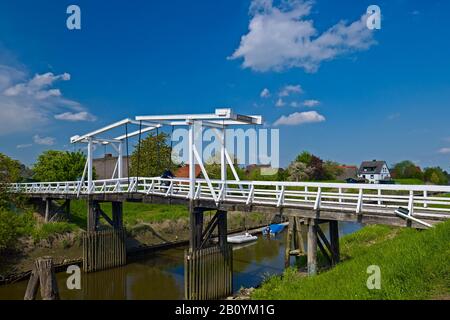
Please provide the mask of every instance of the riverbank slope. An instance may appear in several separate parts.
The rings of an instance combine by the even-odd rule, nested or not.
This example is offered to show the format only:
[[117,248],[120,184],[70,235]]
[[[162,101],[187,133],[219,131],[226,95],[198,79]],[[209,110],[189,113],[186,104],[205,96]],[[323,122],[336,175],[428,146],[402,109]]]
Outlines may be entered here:
[[[450,220],[429,230],[421,231],[405,228],[401,229],[382,226],[368,226],[353,234],[341,238],[341,246],[342,262],[331,270],[325,271],[314,277],[303,276],[292,269],[287,270],[282,276],[271,277],[264,282],[262,286],[253,292],[252,299],[281,299],[285,300],[314,299],[448,299],[450,295]],[[379,266],[381,274],[381,289],[368,289],[367,284],[368,279],[373,273],[368,273],[368,266]]]

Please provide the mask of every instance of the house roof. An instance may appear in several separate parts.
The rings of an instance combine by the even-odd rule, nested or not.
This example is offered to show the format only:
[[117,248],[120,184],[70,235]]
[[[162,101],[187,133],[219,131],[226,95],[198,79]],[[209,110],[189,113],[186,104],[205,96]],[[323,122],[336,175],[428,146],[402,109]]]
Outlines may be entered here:
[[358,174],[380,174],[384,165],[388,166],[387,165],[385,161],[379,161],[375,160],[371,161],[363,161],[359,169]]
[[[178,168],[178,169],[175,173],[175,177],[180,178],[189,178],[189,165],[185,165],[185,166]],[[201,169],[200,165],[196,164],[195,167],[195,176],[198,177],[199,177],[201,173]]]
[[341,169],[342,173],[336,177],[339,180],[345,180],[349,178],[356,178],[358,172],[358,168],[357,166],[341,165],[337,167]]

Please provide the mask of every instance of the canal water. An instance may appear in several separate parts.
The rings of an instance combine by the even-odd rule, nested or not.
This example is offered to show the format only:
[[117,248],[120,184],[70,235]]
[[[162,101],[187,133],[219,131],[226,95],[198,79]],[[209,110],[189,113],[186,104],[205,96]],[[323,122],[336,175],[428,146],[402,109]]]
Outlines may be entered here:
[[[184,299],[184,248],[177,248],[157,252],[147,255],[138,261],[130,263],[123,267],[99,272],[86,274],[82,273],[82,290],[67,290],[66,282],[69,275],[65,273],[58,273],[57,278],[61,299],[87,299],[91,300],[104,299],[129,299],[133,300],[170,299]],[[233,254],[233,264],[234,272],[233,287],[236,292],[242,287],[254,287],[259,285],[265,277],[282,273],[284,269],[284,254],[286,230],[274,238],[268,239],[260,234],[257,241],[244,245],[234,247]],[[21,282],[0,287],[0,300],[9,299],[23,299],[27,284],[26,280]],[[361,228],[360,224],[346,223],[339,223],[340,235],[349,234]]]

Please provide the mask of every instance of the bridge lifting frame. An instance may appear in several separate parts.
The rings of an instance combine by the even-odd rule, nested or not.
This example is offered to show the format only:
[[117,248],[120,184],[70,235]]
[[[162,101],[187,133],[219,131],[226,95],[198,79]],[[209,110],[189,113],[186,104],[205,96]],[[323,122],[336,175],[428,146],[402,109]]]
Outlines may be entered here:
[[[126,119],[89,133],[71,138],[71,143],[87,143],[87,159],[82,179],[82,183],[87,174],[87,195],[93,193],[93,144],[112,145],[118,153],[118,158],[112,179],[117,174],[118,179],[123,178],[122,168],[123,148],[123,142],[131,137],[166,126],[188,126],[188,134],[189,194],[188,194],[190,214],[191,231],[189,252],[186,257],[203,257],[203,254],[196,254],[207,247],[211,246],[210,239],[217,226],[219,240],[217,246],[219,248],[218,253],[222,255],[224,263],[228,265],[228,269],[224,270],[222,276],[218,274],[216,278],[227,277],[231,279],[228,286],[219,286],[218,291],[213,295],[202,296],[205,298],[218,297],[231,293],[232,275],[231,263],[227,264],[227,259],[232,256],[232,251],[227,243],[227,213],[219,210],[209,225],[204,230],[203,225],[203,209],[195,206],[195,200],[198,195],[196,191],[196,178],[195,171],[196,163],[200,166],[203,176],[207,183],[212,197],[217,207],[227,191],[225,182],[219,193],[214,188],[203,163],[202,154],[202,143],[203,127],[212,128],[220,145],[221,180],[227,182],[227,166],[229,165],[235,180],[240,181],[232,159],[226,148],[226,128],[235,125],[262,125],[262,117],[234,114],[231,109],[216,109],[214,114],[163,115],[159,116],[138,116],[134,120]],[[86,239],[92,238],[96,239],[98,230],[98,218],[103,217],[113,228],[113,232],[120,233],[123,228],[121,220],[122,212],[122,206],[113,202],[113,218],[111,219],[102,211],[98,202],[88,200],[88,228]],[[112,265],[108,262],[100,265],[94,260],[105,258],[96,256],[91,259],[92,253],[92,241],[85,240],[85,247],[87,271],[97,270],[101,267]],[[125,135],[109,138],[99,136],[122,126],[126,127]],[[195,264],[191,267],[202,269],[209,258],[201,259],[205,260]],[[124,239],[121,240],[118,248],[110,248],[119,254],[123,251]],[[128,125],[139,125],[139,130],[128,133]],[[199,274],[198,270],[189,269],[195,275]],[[210,286],[210,281],[204,281],[204,286]],[[210,288],[193,288],[197,291]],[[124,263],[125,259],[119,259],[120,263]],[[132,186],[128,184],[128,192]],[[196,296],[196,291],[190,297]],[[81,191],[81,182],[78,196]]]
[[[136,117],[136,121],[146,121],[169,125],[177,125],[188,126],[188,145],[189,181],[190,239],[190,248],[185,254],[185,293],[186,299],[213,299],[222,298],[232,293],[232,249],[227,242],[227,215],[225,211],[218,210],[214,217],[205,229],[203,223],[203,214],[205,209],[195,205],[197,195],[195,169],[197,163],[200,167],[203,176],[206,181],[213,200],[218,207],[227,192],[225,183],[218,194],[214,188],[203,163],[202,154],[202,139],[203,127],[212,128],[220,144],[221,181],[227,182],[227,166],[229,165],[235,180],[240,181],[232,159],[226,148],[226,127],[233,125],[262,125],[262,116],[248,116],[235,114],[229,109],[216,109],[214,114],[163,116],[144,116]],[[218,244],[212,247],[210,240],[215,228],[217,228]]]

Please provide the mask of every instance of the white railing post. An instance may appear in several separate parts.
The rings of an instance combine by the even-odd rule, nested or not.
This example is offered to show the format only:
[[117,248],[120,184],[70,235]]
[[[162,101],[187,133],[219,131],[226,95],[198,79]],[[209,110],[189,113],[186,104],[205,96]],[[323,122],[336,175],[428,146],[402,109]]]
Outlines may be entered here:
[[318,187],[318,189],[315,202],[314,206],[314,210],[319,210],[321,206],[321,198],[322,188],[320,187]]
[[199,199],[201,195],[201,184],[199,181],[197,184],[197,187],[195,191],[194,199]]
[[428,191],[426,190],[425,189],[423,193],[424,201],[424,208],[427,208],[428,206],[428,200],[427,202],[428,195]]
[[413,215],[414,211],[414,191],[411,190],[409,196],[409,201],[408,205],[409,215]]
[[279,196],[278,194],[278,198],[277,207],[279,207],[283,204],[284,200],[285,186],[283,186],[285,185],[281,186],[281,190]]
[[247,205],[250,205],[253,201],[254,187],[253,183],[250,188],[250,189],[246,202]]
[[363,204],[363,189],[361,189],[363,188],[359,189],[359,193],[358,200],[357,204],[356,213],[359,214],[362,212]]
[[148,196],[151,192],[152,193],[154,185],[154,181],[153,179],[149,188],[146,193]]

